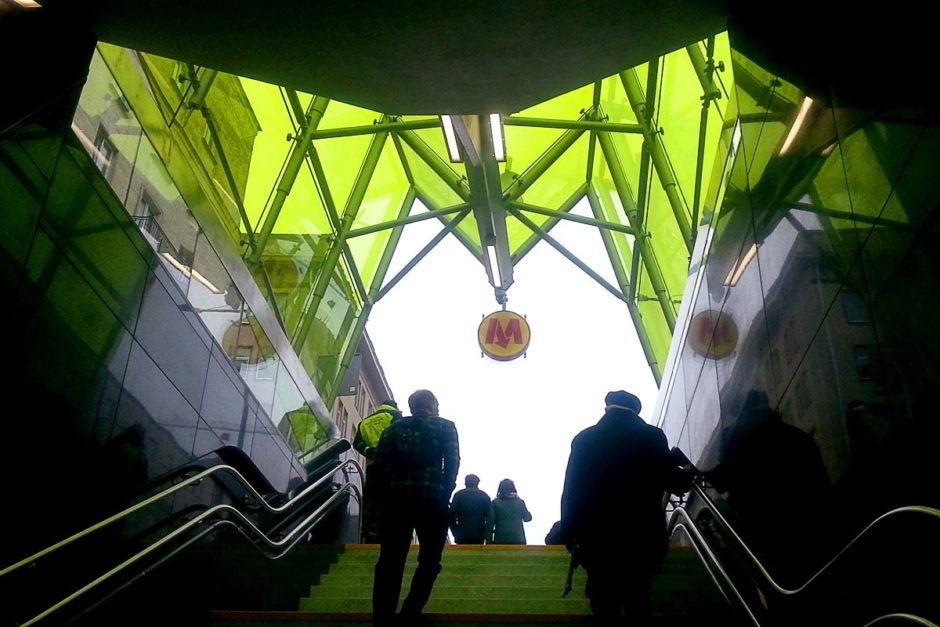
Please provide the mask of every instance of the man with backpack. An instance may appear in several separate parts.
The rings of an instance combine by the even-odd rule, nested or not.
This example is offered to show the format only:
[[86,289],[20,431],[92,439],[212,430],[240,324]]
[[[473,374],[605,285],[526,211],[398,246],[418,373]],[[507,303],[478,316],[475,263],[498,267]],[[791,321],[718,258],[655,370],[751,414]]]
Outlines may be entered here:
[[377,502],[378,497],[372,484],[369,479],[377,445],[383,432],[395,421],[402,417],[397,404],[394,400],[385,400],[374,413],[362,420],[359,425],[352,445],[355,450],[364,456],[366,463],[362,497],[361,530],[361,542],[366,543],[379,543]]
[[402,624],[414,624],[426,604],[438,574],[449,523],[448,503],[455,487],[459,464],[458,434],[454,423],[438,416],[439,403],[429,390],[418,390],[409,397],[408,402],[412,415],[395,421],[381,435],[372,464],[370,481],[374,481],[379,495],[379,522],[380,556],[375,568],[373,591],[373,615],[375,625],[392,625],[400,593],[405,563],[414,533],[419,543],[418,565],[401,609]]

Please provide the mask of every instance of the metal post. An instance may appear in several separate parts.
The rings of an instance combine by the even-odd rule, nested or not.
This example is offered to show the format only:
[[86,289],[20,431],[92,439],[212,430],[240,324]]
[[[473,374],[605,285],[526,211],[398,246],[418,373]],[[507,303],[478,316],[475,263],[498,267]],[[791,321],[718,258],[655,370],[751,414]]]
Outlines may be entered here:
[[387,242],[368,290],[368,300],[364,305],[353,332],[353,340],[347,348],[342,358],[336,380],[341,381],[356,351],[357,346],[385,277],[398,244],[405,223],[404,219],[409,215],[416,197],[414,187],[410,186],[400,208],[397,221],[398,225],[394,227]]
[[704,57],[698,44],[693,44],[687,47],[689,55],[703,88],[702,107],[700,121],[692,214],[692,239],[696,238],[701,206],[701,190],[704,162],[709,108],[712,101],[721,97],[721,93],[714,84],[712,80],[712,75],[714,71],[714,37],[709,37],[707,45],[708,59]]
[[685,207],[678,191],[678,184],[668,162],[664,145],[658,132],[654,132],[650,120],[645,113],[646,105],[643,90],[634,71],[625,71],[620,73],[620,77],[630,103],[639,120],[644,124],[644,139],[649,148],[651,159],[659,179],[666,194],[683,238],[690,254],[692,249],[691,229]]
[[704,92],[704,98],[711,100],[717,99],[721,97],[721,92],[712,80],[713,64],[713,55],[714,37],[710,37],[708,46],[709,48],[708,60],[703,54],[700,46],[698,42],[688,45],[686,49],[693,66]]
[[[589,141],[585,180],[589,183],[592,179],[594,166],[594,161],[596,146],[596,130],[591,130]],[[602,85],[602,81],[598,81],[594,84],[592,100],[592,108],[595,113],[599,110]]]
[[[650,154],[648,144],[644,141],[641,148],[640,167],[637,196],[637,210],[636,225],[645,232],[648,200],[648,191],[650,180]],[[648,62],[646,93],[646,104],[645,111],[648,119],[653,119],[655,112],[655,96],[657,91],[660,57],[655,57]],[[635,246],[632,254],[630,277],[638,277],[640,248]],[[635,300],[638,287],[638,282],[634,280],[630,284],[630,298]]]
[[248,259],[249,264],[258,263],[279,216],[280,212],[304,162],[304,157],[307,152],[311,134],[315,131],[329,103],[329,99],[316,96],[311,102],[307,113],[301,137],[295,139],[287,164],[276,187],[276,192],[258,237],[256,247]]
[[[674,330],[676,317],[673,303],[666,287],[664,279],[656,261],[654,253],[646,240],[647,234],[634,223],[636,213],[633,207],[633,201],[627,181],[610,136],[604,133],[598,133],[598,139],[616,189],[623,205],[629,221],[638,233],[634,244],[640,249],[640,255],[670,330]],[[636,276],[630,276],[631,280],[636,281]]]
[[249,246],[253,251],[256,246],[255,236],[239,190],[229,163],[224,151],[219,134],[209,107],[203,105],[201,112],[207,125],[210,136],[219,158],[222,168],[241,219],[245,227]]
[[374,135],[343,212],[339,228],[334,233],[333,242],[319,271],[315,287],[311,298],[304,310],[301,326],[294,340],[295,349],[299,352],[311,328],[320,304],[326,292],[334,270],[346,244],[346,237],[357,215],[388,136],[387,132]]
[[[635,301],[630,295],[633,291],[633,285],[626,273],[618,254],[612,233],[601,228],[601,235],[609,258],[623,295],[623,299],[626,303],[644,354],[658,386],[662,376],[661,369],[651,343]],[[603,216],[603,210],[595,188],[592,185],[586,194],[595,216]]]

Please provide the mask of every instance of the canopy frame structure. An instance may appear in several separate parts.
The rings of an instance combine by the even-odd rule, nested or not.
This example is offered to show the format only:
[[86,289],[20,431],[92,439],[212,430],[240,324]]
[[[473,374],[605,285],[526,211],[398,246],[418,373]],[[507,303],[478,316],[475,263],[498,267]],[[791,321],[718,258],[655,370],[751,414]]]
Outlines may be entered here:
[[[660,380],[698,227],[716,201],[704,201],[712,165],[706,157],[727,130],[723,124],[727,95],[714,81],[731,52],[722,33],[510,115],[482,111],[450,116],[460,159],[448,158],[441,116],[373,112],[322,96],[276,87],[279,106],[268,96],[267,112],[288,123],[287,141],[278,158],[275,141],[266,135],[270,163],[252,163],[246,175],[226,133],[224,104],[231,96],[233,81],[253,97],[266,97],[272,87],[187,64],[190,84],[184,115],[200,110],[224,174],[225,193],[233,202],[243,259],[272,306],[272,311],[308,370],[326,360],[339,365],[328,372],[323,398],[329,402],[352,359],[371,310],[448,235],[453,235],[482,267],[498,303],[505,308],[514,279],[513,270],[540,241],[552,247],[606,291],[625,304],[656,382]],[[561,222],[597,229],[610,267],[607,279],[551,234]],[[439,220],[442,229],[393,275],[389,272],[405,227],[430,220]],[[284,242],[298,242],[308,255],[289,294],[268,258],[291,247]],[[264,191],[248,190],[256,167],[276,173]],[[507,156],[498,158],[493,138],[499,138]],[[258,127],[283,128],[264,119]],[[313,340],[330,347],[308,348]],[[343,308],[332,310],[339,298]]]

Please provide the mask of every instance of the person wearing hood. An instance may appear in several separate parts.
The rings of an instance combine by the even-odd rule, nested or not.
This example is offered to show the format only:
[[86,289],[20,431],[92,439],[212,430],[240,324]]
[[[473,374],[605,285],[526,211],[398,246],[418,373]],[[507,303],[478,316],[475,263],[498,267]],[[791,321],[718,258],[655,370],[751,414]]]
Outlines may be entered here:
[[516,487],[513,481],[507,478],[502,480],[499,484],[496,498],[492,501],[489,518],[491,526],[490,544],[527,544],[523,523],[532,521],[532,515],[528,510],[524,501],[518,496]]
[[618,624],[626,618],[630,624],[643,624],[651,615],[650,597],[652,577],[663,561],[667,548],[666,523],[662,505],[664,492],[683,493],[691,489],[691,472],[680,467],[671,454],[663,431],[645,422],[639,415],[642,403],[634,394],[620,390],[608,393],[605,398],[605,413],[598,423],[580,432],[572,441],[561,503],[561,539],[570,550],[576,552],[587,573],[586,595],[589,599],[592,612],[598,624]]

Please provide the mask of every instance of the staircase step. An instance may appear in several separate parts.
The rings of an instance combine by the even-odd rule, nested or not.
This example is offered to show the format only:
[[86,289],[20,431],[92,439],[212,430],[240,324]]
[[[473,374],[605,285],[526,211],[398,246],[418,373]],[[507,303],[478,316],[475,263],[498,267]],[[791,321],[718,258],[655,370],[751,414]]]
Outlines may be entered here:
[[[586,576],[582,568],[575,570],[571,592],[565,598],[561,597],[571,557],[563,547],[486,545],[482,546],[446,546],[442,558],[442,571],[436,582],[426,609],[424,625],[521,625],[588,624],[590,616],[589,604],[584,595]],[[213,626],[270,627],[309,625],[371,625],[371,596],[375,565],[379,555],[378,545],[349,545],[339,554],[338,560],[299,603],[299,611],[285,613],[213,612]],[[662,627],[710,623],[709,618],[724,619],[721,602],[696,555],[689,549],[671,549],[663,567],[654,580],[652,599],[654,614],[653,626]],[[406,594],[417,563],[418,546],[410,550],[404,571],[402,597]]]
[[[573,614],[588,614],[589,608],[586,599],[491,599],[483,600],[476,598],[438,598],[433,594],[424,611],[429,613],[468,614],[488,614],[497,613],[514,614],[518,613],[544,615]],[[371,611],[371,598],[359,598],[301,599],[299,611],[335,612],[339,613],[354,612],[367,613]]]
[[[210,615],[212,627],[296,627],[332,625],[342,625],[346,627],[368,627],[372,625],[371,613],[286,612],[215,611]],[[450,625],[459,625],[463,627],[515,627],[557,625],[590,625],[590,617],[586,615],[502,614],[464,614],[426,613],[422,618],[422,627],[444,627]],[[653,614],[649,627],[688,627],[693,624],[704,624],[685,614]]]

